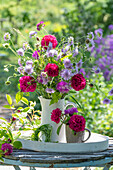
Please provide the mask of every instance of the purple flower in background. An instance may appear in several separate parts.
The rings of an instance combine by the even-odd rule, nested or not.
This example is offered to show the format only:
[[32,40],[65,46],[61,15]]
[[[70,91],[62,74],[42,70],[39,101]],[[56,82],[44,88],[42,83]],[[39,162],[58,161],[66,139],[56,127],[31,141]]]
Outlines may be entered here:
[[26,65],[25,68],[25,72],[29,74],[32,74],[33,73],[33,69],[32,65]]
[[81,58],[80,60],[77,64],[76,62],[76,67],[80,68],[80,66],[81,68],[83,63]]
[[89,32],[87,36],[89,40],[93,40],[94,39],[94,35],[93,32]]
[[68,80],[72,77],[72,73],[71,70],[65,69],[63,70],[62,70],[60,74],[61,76],[64,80]]
[[6,41],[10,40],[10,36],[11,37],[9,33],[8,32],[4,34],[4,40]]
[[99,68],[95,68],[93,69],[96,74],[100,73],[101,69]]
[[56,91],[50,88],[46,88],[45,91],[48,93],[54,93]]
[[69,89],[70,90],[69,86],[67,82],[62,81],[58,83],[56,87],[56,89],[60,91],[62,93],[68,93]]
[[66,58],[65,58],[63,62],[65,67],[65,68],[70,69],[72,69],[72,65],[70,59]]
[[86,73],[84,69],[85,68],[81,68],[79,72],[80,73],[84,74],[85,76]]
[[26,65],[33,65],[33,61],[31,60],[27,60],[26,63]]
[[24,73],[23,67],[18,67],[17,71],[21,74],[25,74]]
[[21,67],[22,66],[21,59],[20,57],[18,60],[18,65]]
[[112,88],[109,93],[110,97],[111,96],[113,95],[113,88]]
[[69,37],[68,39],[68,43],[70,46],[74,44],[74,38],[73,37]]
[[73,108],[75,107],[69,109],[65,110],[64,111],[64,115],[69,114],[71,117],[74,113],[78,113],[78,112],[77,108]]
[[51,51],[50,49],[47,53],[47,56],[50,57],[52,57],[57,56],[58,52],[54,49],[53,49]]
[[89,42],[91,43],[86,44],[87,50],[90,51],[95,47],[95,44],[93,40],[91,41]]
[[37,24],[37,30],[40,31],[45,25],[43,21],[41,21],[41,22]]
[[65,46],[62,50],[62,52],[65,54],[68,50],[69,52],[70,46],[70,45]]
[[37,59],[39,58],[39,54],[40,50],[36,51],[34,51],[32,55],[32,58],[33,56],[36,60]]
[[113,30],[113,25],[112,24],[107,27],[111,30]]
[[24,50],[21,48],[17,50],[18,55],[23,56],[24,56]]
[[38,33],[35,31],[31,31],[29,34],[30,39],[31,38],[36,36],[35,35]]
[[111,100],[110,100],[107,98],[103,100],[103,104],[110,104]]
[[73,51],[73,56],[74,58],[77,54],[78,56],[78,47],[76,47]]
[[37,80],[40,84],[41,83],[43,82],[42,77],[43,76],[37,76]]
[[56,58],[57,61],[62,58],[62,54],[64,53],[60,52],[57,56],[57,60]]
[[96,31],[95,29],[95,33],[97,37],[97,38],[101,39],[103,34],[101,29],[97,29]]
[[27,43],[29,42],[25,42],[24,44],[23,42],[23,49],[26,50],[30,48],[29,44]]

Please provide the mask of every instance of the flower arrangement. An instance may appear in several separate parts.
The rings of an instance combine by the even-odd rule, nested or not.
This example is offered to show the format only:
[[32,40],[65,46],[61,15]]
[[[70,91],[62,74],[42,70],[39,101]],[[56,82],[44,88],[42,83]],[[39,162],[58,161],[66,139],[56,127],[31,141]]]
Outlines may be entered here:
[[[76,91],[83,90],[88,82],[87,77],[83,76],[85,64],[89,61],[90,58],[86,57],[90,55],[89,51],[95,46],[94,40],[94,36],[93,32],[88,33],[86,37],[86,41],[82,44],[78,41],[74,41],[74,37],[69,37],[68,40],[62,38],[59,44],[55,36],[47,34],[42,37],[41,41],[37,34],[39,34],[35,31],[31,31],[28,37],[34,39],[34,47],[31,47],[29,43],[24,41],[23,43],[23,47],[15,51],[15,47],[14,50],[9,43],[3,44],[4,48],[10,48],[18,58],[18,63],[19,67],[14,69],[19,73],[14,74],[13,77],[19,76],[20,90],[22,92],[36,92],[39,96],[43,96],[44,98],[51,99],[51,104],[58,102],[58,100],[63,98],[73,89]],[[37,31],[43,30],[45,25],[43,21],[37,24]],[[12,45],[13,45],[10,34],[7,32],[4,36],[4,41],[11,41]],[[102,38],[102,30],[96,30],[95,33],[97,37]],[[5,84],[10,84],[10,76]],[[23,35],[19,31],[15,29],[22,37]],[[7,70],[9,66],[5,66],[5,70]],[[92,68],[87,68],[90,69]]]

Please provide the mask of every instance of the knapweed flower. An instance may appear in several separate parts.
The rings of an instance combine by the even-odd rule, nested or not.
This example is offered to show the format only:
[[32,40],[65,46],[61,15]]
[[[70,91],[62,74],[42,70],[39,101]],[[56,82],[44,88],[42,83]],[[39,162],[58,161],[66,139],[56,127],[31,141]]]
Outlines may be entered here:
[[87,36],[89,40],[93,40],[94,39],[94,35],[93,32],[89,32]]
[[113,25],[109,25],[108,28],[111,30],[113,30]]
[[103,104],[110,104],[111,100],[107,98],[103,100]]
[[70,118],[69,122],[68,120],[69,126],[70,128],[76,132],[84,131],[85,127],[85,122],[86,122],[84,117],[79,115],[72,115]]
[[29,44],[27,43],[29,42],[25,42],[24,44],[23,42],[23,49],[26,50],[30,48]]
[[73,65],[70,60],[71,59],[65,58],[63,62],[65,67],[65,68],[70,69],[72,69],[72,65]]
[[113,88],[109,91],[109,95],[112,96],[113,94]]
[[39,58],[39,54],[40,50],[36,51],[34,51],[32,55],[32,58],[33,56],[36,60],[37,59]]
[[71,70],[65,69],[63,69],[60,74],[61,76],[64,80],[68,80],[71,79],[72,75],[72,74]]
[[20,84],[20,88],[22,92],[34,92],[36,88],[37,84],[35,82],[34,78],[30,76],[24,76],[19,79]]
[[57,65],[53,63],[48,63],[46,66],[44,71],[47,72],[48,76],[54,77],[58,76],[59,72],[59,69]]
[[50,88],[46,88],[45,91],[48,93],[54,93],[56,91]]
[[62,111],[58,108],[56,108],[56,109],[52,111],[51,116],[51,120],[58,124],[60,121],[60,117],[62,113]]
[[6,41],[10,40],[10,36],[11,37],[9,33],[7,32],[6,34],[5,32],[4,39]]
[[43,21],[41,21],[41,22],[37,24],[37,30],[40,31],[45,25]]
[[71,117],[74,113],[78,113],[78,112],[77,108],[72,107],[72,108],[65,110],[64,111],[64,115],[69,114]]
[[62,81],[58,83],[56,87],[56,89],[60,91],[62,93],[68,93],[69,89],[70,91],[69,84],[66,82]]
[[26,73],[31,74],[33,73],[33,68],[31,64],[27,65],[26,65],[24,70],[25,70]]
[[38,33],[35,31],[31,31],[29,34],[30,39],[31,38],[36,36],[35,35]]
[[84,89],[86,85],[86,81],[82,74],[77,74],[73,76],[71,80],[71,87],[77,91]]
[[24,56],[24,50],[21,48],[17,50],[18,55],[23,56]]
[[95,33],[97,37],[97,38],[101,39],[103,34],[102,31],[103,30],[98,29],[94,31],[96,32]]
[[52,48],[55,48],[56,47],[58,43],[55,36],[51,35],[45,35],[42,39],[41,44],[42,48],[43,46],[46,51],[50,41],[52,44]]
[[8,143],[4,143],[3,145],[2,143],[1,150],[5,153],[3,154],[8,155],[12,153],[13,151],[13,150],[12,146]]

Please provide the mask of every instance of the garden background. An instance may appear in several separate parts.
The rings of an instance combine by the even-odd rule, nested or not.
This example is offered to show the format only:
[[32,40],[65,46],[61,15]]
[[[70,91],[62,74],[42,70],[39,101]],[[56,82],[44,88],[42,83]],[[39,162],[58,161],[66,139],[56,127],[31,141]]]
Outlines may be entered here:
[[[98,66],[101,68],[101,72],[97,74],[93,74],[91,78],[91,82],[92,86],[88,86],[78,94],[73,94],[73,97],[68,97],[69,100],[76,103],[75,99],[81,103],[84,110],[87,126],[91,131],[99,133],[106,135],[113,136],[113,107],[112,96],[108,96],[112,103],[108,104],[103,104],[103,99],[106,97],[113,86],[113,72],[112,74],[113,64],[112,60],[113,56],[113,30],[108,26],[113,24],[113,0],[50,0],[11,0],[0,0],[0,100],[1,104],[0,111],[0,115],[10,119],[10,111],[6,109],[4,111],[3,105],[7,103],[5,96],[6,94],[10,94],[14,100],[17,90],[18,92],[18,78],[14,77],[10,85],[5,85],[8,76],[13,75],[13,67],[9,68],[9,71],[4,69],[4,65],[11,64],[17,64],[18,59],[15,56],[10,50],[5,50],[3,46],[4,41],[3,37],[5,32],[10,32],[14,43],[16,48],[21,48],[21,43],[22,37],[15,32],[13,28],[19,29],[24,36],[28,38],[29,32],[36,29],[36,24],[41,21],[45,21],[46,29],[50,34],[55,35],[59,43],[61,38],[72,36],[76,39],[78,39],[84,36],[89,32],[99,28],[103,29],[103,37],[102,42],[98,42],[96,47],[92,53],[88,57],[90,58],[92,66]],[[30,100],[34,101],[34,98],[37,102],[36,109],[40,109],[40,105],[37,97],[35,93],[31,93],[27,98]],[[105,53],[105,44],[100,44],[104,42],[107,43],[106,47],[108,51]],[[28,40],[30,45],[32,45],[32,40]],[[88,67],[88,65],[85,66]]]

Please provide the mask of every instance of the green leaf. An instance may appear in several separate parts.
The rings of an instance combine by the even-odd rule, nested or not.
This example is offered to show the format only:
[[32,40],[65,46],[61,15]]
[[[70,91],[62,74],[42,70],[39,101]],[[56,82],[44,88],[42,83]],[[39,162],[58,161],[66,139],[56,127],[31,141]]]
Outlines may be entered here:
[[26,107],[23,111],[22,109],[22,112],[26,112],[29,111],[30,107]]
[[24,97],[23,96],[21,100],[24,104],[28,105],[29,103],[29,101]]
[[23,95],[23,93],[19,91],[20,92],[17,92],[15,99],[16,99],[16,103],[17,103],[22,99]]
[[75,102],[76,104],[77,102],[78,106],[82,109],[82,107],[78,101],[72,96],[70,96]]
[[11,109],[11,106],[9,105],[5,105],[2,107],[9,109]]
[[57,132],[58,136],[59,135],[61,127],[62,127],[63,123],[58,127]]
[[10,95],[6,94],[6,97],[9,104],[10,106],[12,103],[12,99]]
[[22,147],[22,143],[19,141],[15,141],[13,144],[13,146],[17,149],[23,148]]
[[0,154],[0,161],[4,162],[4,160]]

